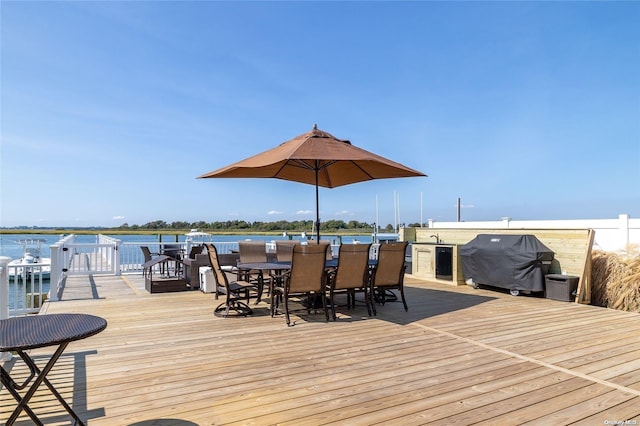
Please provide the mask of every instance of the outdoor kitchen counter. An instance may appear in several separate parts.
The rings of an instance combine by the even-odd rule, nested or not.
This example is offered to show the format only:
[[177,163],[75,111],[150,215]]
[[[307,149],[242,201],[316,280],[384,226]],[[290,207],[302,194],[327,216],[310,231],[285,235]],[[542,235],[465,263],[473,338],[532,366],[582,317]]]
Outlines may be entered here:
[[418,278],[424,279],[450,285],[465,285],[461,262],[458,254],[458,244],[452,244],[441,242],[416,242],[412,244],[412,275]]

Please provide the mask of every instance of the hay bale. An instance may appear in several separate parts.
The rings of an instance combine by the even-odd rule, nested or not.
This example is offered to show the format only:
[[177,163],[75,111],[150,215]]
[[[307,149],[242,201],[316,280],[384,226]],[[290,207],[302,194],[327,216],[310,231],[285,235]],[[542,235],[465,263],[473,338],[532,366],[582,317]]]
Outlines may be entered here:
[[592,304],[625,311],[640,312],[640,254],[635,250],[629,250],[623,253],[613,253],[598,251],[592,252],[592,293],[591,298]]

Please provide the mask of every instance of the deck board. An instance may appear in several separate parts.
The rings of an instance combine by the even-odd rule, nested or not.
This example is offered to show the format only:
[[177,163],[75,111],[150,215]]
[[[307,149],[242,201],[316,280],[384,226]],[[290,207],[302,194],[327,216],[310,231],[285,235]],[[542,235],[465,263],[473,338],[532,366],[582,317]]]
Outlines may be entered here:
[[[90,338],[71,343],[49,377],[89,425],[133,425],[137,423],[181,426],[196,425],[443,424],[604,424],[605,420],[640,420],[640,315],[528,296],[513,297],[502,292],[464,286],[456,287],[408,278],[406,287],[410,310],[406,313],[399,302],[378,306],[378,316],[369,318],[363,305],[351,311],[339,307],[339,321],[326,323],[322,314],[294,316],[296,326],[287,328],[283,317],[270,318],[267,303],[260,303],[251,317],[223,319],[211,315],[217,303],[211,294],[196,292],[147,294],[141,276],[69,277],[61,302],[48,302],[42,312],[83,312],[103,316],[110,323],[105,331]],[[45,389],[38,392],[31,405],[47,424],[69,424],[68,418]],[[15,405],[8,392],[0,392],[0,422],[6,419]],[[51,350],[46,348],[31,351],[36,360],[42,363]],[[7,364],[18,377],[26,372],[20,361]]]

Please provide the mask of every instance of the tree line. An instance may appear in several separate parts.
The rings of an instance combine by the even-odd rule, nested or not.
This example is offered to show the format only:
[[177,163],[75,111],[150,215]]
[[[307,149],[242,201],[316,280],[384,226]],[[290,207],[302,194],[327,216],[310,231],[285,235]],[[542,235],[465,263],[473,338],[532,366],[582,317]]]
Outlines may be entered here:
[[[240,220],[218,221],[212,222],[200,221],[196,222],[176,221],[169,223],[162,220],[155,220],[142,225],[124,223],[116,229],[129,230],[176,230],[197,229],[201,231],[230,231],[253,232],[274,232],[278,231],[307,232],[314,232],[314,220],[291,221],[279,220],[281,221],[265,222],[259,221],[251,222]],[[354,220],[349,221],[337,220],[328,220],[321,223],[320,230],[324,232],[356,232],[369,233],[374,231],[374,223],[361,222]],[[378,226],[378,232],[393,232],[395,227],[391,224],[387,224],[385,227]],[[409,224],[408,227],[419,226],[419,224]]]

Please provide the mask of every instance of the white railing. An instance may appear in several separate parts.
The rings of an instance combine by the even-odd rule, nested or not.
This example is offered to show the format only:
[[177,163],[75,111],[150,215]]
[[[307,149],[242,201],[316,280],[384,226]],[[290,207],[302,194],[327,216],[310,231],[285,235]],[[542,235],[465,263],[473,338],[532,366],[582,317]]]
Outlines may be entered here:
[[9,289],[8,270],[7,266],[11,259],[11,258],[5,256],[1,256],[0,259],[0,320],[9,318]]
[[118,240],[102,236],[98,236],[95,243],[78,243],[75,235],[71,235],[62,239],[51,247],[52,271],[52,281],[55,277],[57,283],[59,277],[71,275],[96,274],[119,274],[119,260],[117,254]]
[[49,282],[43,276],[49,272],[44,271],[45,266],[48,269],[49,264],[42,263],[35,265],[9,265],[10,259],[9,259],[3,267],[0,283],[0,319],[15,316],[38,313],[43,302],[48,298],[49,286]]
[[[141,248],[143,246],[148,247],[151,253],[161,253],[168,249],[177,248],[181,250],[183,254],[188,255],[191,248],[191,244],[184,242],[122,242],[118,249],[120,265],[120,269],[122,273],[141,273],[143,268],[144,258]],[[231,253],[238,250],[238,242],[214,242],[219,254]]]
[[119,251],[122,244],[122,241],[118,239],[100,234],[98,236],[98,242],[99,246],[98,251],[99,255],[106,260],[108,267],[114,271],[115,271],[115,275],[120,275],[121,270],[120,265],[120,260]]
[[112,244],[73,243],[75,244],[65,246],[63,249],[69,249],[71,261],[66,271],[68,275],[107,274],[116,275],[115,265],[113,261],[114,252],[116,252],[115,248]]
[[627,214],[620,214],[618,218],[610,219],[551,220],[512,220],[509,216],[496,221],[437,222],[430,218],[427,226],[436,232],[438,228],[453,229],[521,229],[525,230],[544,229],[593,229],[595,233],[593,248],[612,252],[626,250],[640,249],[640,218],[633,219]]
[[[7,266],[11,259],[11,258],[4,256],[0,256],[0,320],[9,318],[9,293],[8,270]],[[11,360],[12,356],[10,352],[0,352],[0,362],[8,361]]]
[[50,300],[55,301],[59,300],[59,294],[65,279],[67,276],[67,272],[73,259],[68,249],[65,249],[65,245],[74,243],[76,238],[73,234],[63,238],[50,247],[51,255],[51,271],[50,278],[51,288],[49,296]]
[[[169,248],[177,246],[185,254],[190,251],[191,242],[126,242],[100,234],[94,243],[78,243],[74,234],[66,236],[50,246],[51,256],[51,264],[40,263],[27,266],[28,272],[24,266],[9,266],[10,258],[1,258],[0,265],[6,259],[6,265],[0,268],[0,319],[12,316],[38,312],[41,305],[45,300],[58,301],[65,279],[70,275],[141,273],[144,256],[140,247],[148,246],[151,252],[159,253]],[[219,254],[227,254],[239,250],[238,242],[214,242]],[[48,283],[42,274],[43,269],[50,266],[50,279]],[[371,255],[372,259],[377,257],[376,245],[373,245]],[[332,253],[337,256],[339,245],[332,245]]]
[[[69,235],[51,246],[50,282],[43,278],[42,269],[50,265],[44,263],[29,265],[30,270],[26,271],[23,266],[9,266],[10,258],[0,256],[0,319],[11,316],[37,313],[44,300],[58,301],[65,278],[70,275],[100,274],[141,273],[144,256],[140,247],[148,246],[151,252],[159,253],[172,246],[177,246],[185,253],[189,252],[191,244],[186,242],[126,242],[107,236],[99,235],[95,243],[77,243],[76,235]],[[238,251],[238,242],[214,242],[219,254],[227,254]],[[379,244],[372,244],[370,258],[377,259]],[[338,255],[339,244],[332,244],[331,249],[334,257]],[[267,243],[268,248],[275,250]]]

